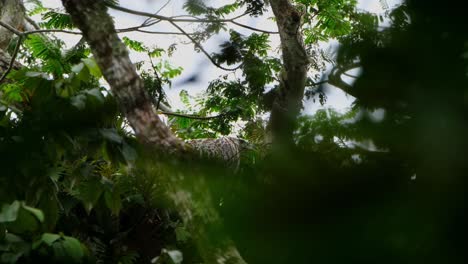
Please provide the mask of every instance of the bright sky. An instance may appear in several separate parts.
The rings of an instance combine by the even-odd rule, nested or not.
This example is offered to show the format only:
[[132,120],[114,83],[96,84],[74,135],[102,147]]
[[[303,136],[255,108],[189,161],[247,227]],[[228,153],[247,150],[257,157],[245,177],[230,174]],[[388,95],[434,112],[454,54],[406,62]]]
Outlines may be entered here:
[[[212,65],[204,55],[193,51],[193,46],[188,39],[182,36],[161,35],[143,34],[139,32],[122,35],[144,42],[148,46],[167,47],[173,43],[180,43],[177,50],[169,61],[175,66],[181,66],[184,70],[181,76],[174,79],[172,88],[166,89],[171,104],[174,109],[184,108],[179,99],[179,92],[186,89],[191,94],[196,94],[206,89],[210,81],[221,75],[227,73]],[[346,111],[351,105],[354,99],[338,89],[327,88],[327,102],[324,107],[331,107],[341,111]],[[168,1],[164,0],[120,0],[121,6],[137,10],[148,12],[156,12]],[[143,22],[145,18],[131,15],[115,11],[110,12],[115,18],[116,28],[122,28],[139,25]],[[259,18],[254,18],[246,17],[239,21],[245,24],[267,30],[276,31],[276,25],[272,21],[267,19],[272,14]],[[381,13],[385,12],[381,3],[383,0],[359,0],[358,8],[375,13]],[[184,0],[173,0],[165,8],[161,10],[160,14],[170,16],[184,14],[182,7]],[[222,34],[213,38],[204,45],[205,49],[209,52],[216,51],[220,43],[228,38],[228,34]],[[314,103],[310,100],[304,102],[304,113],[311,114],[322,107],[318,102]],[[159,23],[150,29],[156,31],[176,31],[171,25],[164,23]],[[60,38],[64,39],[67,44],[72,45],[78,41],[80,37],[66,34],[59,34]],[[42,3],[47,7],[58,8],[62,7],[60,0],[43,0]],[[146,56],[135,52],[131,52],[131,59],[135,62],[146,60]],[[402,0],[385,0],[389,7],[397,5]],[[271,41],[272,47],[279,46],[279,41],[278,37],[272,37]],[[215,1],[206,0],[211,4],[216,3],[220,5],[231,1],[221,0]],[[183,81],[195,76],[197,77],[197,81],[188,84]],[[240,33],[249,34],[251,31],[241,28],[236,28]],[[192,25],[185,23],[184,28],[188,31],[197,25]]]

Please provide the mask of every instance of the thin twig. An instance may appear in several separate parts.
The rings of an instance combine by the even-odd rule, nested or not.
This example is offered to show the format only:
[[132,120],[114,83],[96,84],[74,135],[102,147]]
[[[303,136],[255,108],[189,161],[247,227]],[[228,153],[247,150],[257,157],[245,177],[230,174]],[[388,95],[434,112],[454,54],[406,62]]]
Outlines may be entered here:
[[32,19],[28,16],[25,17],[25,18],[27,22],[29,22],[32,26],[34,28],[37,30],[40,30],[40,28],[38,24]]
[[243,24],[237,22],[233,20],[234,21],[230,21],[230,23],[231,23],[240,27],[241,27],[252,30],[253,31],[255,31],[268,34],[279,34],[279,32],[269,31],[256,28]]
[[[156,69],[157,69],[154,63],[153,62],[151,55],[149,53],[147,54],[151,65],[155,76],[156,78],[159,83],[159,93],[158,100],[156,104],[156,110],[159,110],[161,101],[163,99],[164,95],[162,85],[162,81]],[[153,99],[154,101],[154,98]]]
[[[178,32],[169,32],[157,31],[153,31],[137,29],[136,31],[139,32],[149,34],[167,35],[185,35],[184,33]],[[196,33],[188,33],[186,34],[192,35],[196,35]]]
[[342,74],[349,77],[354,78],[360,78],[358,76],[352,75],[348,73],[344,72]]
[[6,23],[5,23],[0,20],[0,25],[4,27],[13,33],[19,36],[23,34],[23,32],[19,31],[10,25]]
[[[232,18],[224,19],[218,19],[200,18],[189,16],[194,18],[188,18],[184,19],[179,17],[171,17],[148,13],[146,12],[134,10],[115,5],[109,5],[110,8],[123,12],[135,15],[142,16],[150,17],[170,22],[177,22],[200,23],[231,23],[236,25],[242,27],[255,31],[271,34],[279,34],[279,32],[275,32],[263,30],[248,26],[235,21],[235,20],[245,15],[245,14]],[[186,15],[183,16],[186,17]]]
[[215,61],[211,56],[203,47],[203,46],[183,29],[173,21],[168,21],[181,32],[195,44],[207,57],[214,65],[221,69],[228,71],[234,71],[240,68],[243,64],[242,62],[239,66],[238,66],[234,68],[228,68],[224,67]]
[[202,120],[207,120],[219,118],[223,116],[223,114],[219,114],[219,115],[203,117],[201,116],[184,114],[180,113],[170,112],[158,110],[157,112],[160,114],[164,114],[164,115],[180,117],[184,118]]
[[[172,0],[168,0],[163,6],[160,6],[162,7],[158,9],[154,14],[159,14],[159,12],[163,10],[171,1]],[[152,18],[150,17],[148,17],[142,24],[142,25],[146,25],[148,22],[149,24]]]
[[311,85],[312,87],[324,84],[329,82],[329,80],[325,80],[317,82],[312,82]]
[[25,36],[33,34],[42,33],[63,33],[80,35],[82,34],[81,32],[65,30],[57,29],[44,29],[25,31],[20,31],[16,29],[10,25],[1,21],[0,22],[0,26],[1,26],[7,29],[13,33],[18,36]]

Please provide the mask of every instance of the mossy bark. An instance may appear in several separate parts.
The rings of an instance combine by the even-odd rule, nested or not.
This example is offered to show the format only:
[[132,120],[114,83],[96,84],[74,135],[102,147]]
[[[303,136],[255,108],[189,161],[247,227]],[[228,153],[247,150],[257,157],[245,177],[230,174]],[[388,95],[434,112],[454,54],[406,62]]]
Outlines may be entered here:
[[296,119],[301,110],[308,69],[310,63],[303,41],[301,30],[301,23],[302,15],[296,7],[292,4],[290,0],[271,0],[270,4],[277,21],[278,30],[280,34],[283,68],[279,77],[280,81],[280,85],[279,89],[275,94],[269,124],[270,140],[276,145],[282,146],[291,143]]

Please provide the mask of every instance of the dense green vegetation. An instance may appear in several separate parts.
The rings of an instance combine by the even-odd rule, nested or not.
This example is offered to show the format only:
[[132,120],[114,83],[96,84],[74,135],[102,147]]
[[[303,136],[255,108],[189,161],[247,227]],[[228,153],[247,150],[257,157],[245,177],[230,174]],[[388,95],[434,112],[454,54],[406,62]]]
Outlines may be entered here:
[[[327,100],[327,89],[340,89],[357,98],[347,114],[324,108],[312,115],[293,116],[293,132],[288,141],[270,141],[271,126],[266,119],[288,85],[284,71],[285,59],[275,52],[279,44],[269,40],[276,33],[252,31],[251,35],[241,35],[226,19],[242,12],[251,17],[265,16],[275,1],[245,0],[214,8],[203,1],[189,0],[184,6],[187,14],[207,20],[189,37],[197,52],[204,52],[203,43],[223,30],[229,32],[230,39],[223,43],[218,54],[207,54],[213,63],[223,68],[238,68],[219,77],[214,75],[203,97],[198,98],[196,106],[185,91],[180,95],[188,111],[173,114],[158,106],[167,102],[164,91],[182,71],[162,55],[177,53],[176,45],[167,48],[151,47],[127,37],[121,39],[128,49],[147,55],[147,61],[137,63],[136,68],[155,107],[167,115],[170,128],[181,139],[216,138],[234,133],[250,143],[250,148],[241,152],[239,168],[228,166],[221,159],[179,158],[149,147],[136,136],[117,96],[103,84],[106,70],[99,67],[92,48],[83,40],[67,50],[63,41],[52,34],[54,30],[80,31],[66,11],[46,9],[38,0],[27,3],[26,15],[42,15],[41,32],[13,35],[5,52],[22,64],[14,66],[0,83],[0,263],[212,263],[209,257],[212,246],[227,235],[247,263],[466,263],[466,226],[467,216],[466,181],[468,137],[468,18],[454,1],[409,0],[379,16],[357,10],[355,0],[291,0],[302,17],[298,32],[311,63],[301,98],[313,98],[317,104]],[[335,57],[318,43],[332,40],[341,44]],[[347,71],[360,67],[360,73],[352,84],[342,80]],[[189,200],[192,207],[183,212],[176,201]],[[107,6],[116,8],[117,1],[103,1]],[[374,110],[384,112],[383,118],[375,119]],[[211,219],[209,229],[201,219]],[[221,263],[244,263],[233,259]],[[236,132],[233,127],[240,124],[243,128]],[[1,67],[0,76],[7,71]],[[195,221],[187,221],[187,214]],[[147,24],[159,19],[148,19]]]

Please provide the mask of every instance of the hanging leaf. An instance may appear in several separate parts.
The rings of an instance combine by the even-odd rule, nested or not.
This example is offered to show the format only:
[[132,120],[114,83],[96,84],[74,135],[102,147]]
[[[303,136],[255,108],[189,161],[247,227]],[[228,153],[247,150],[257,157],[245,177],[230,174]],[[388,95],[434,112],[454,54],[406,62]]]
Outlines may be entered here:
[[102,74],[100,69],[96,62],[93,58],[84,58],[86,59],[82,59],[82,61],[87,67],[92,75],[98,79],[102,77]]
[[118,215],[121,209],[121,200],[120,193],[117,188],[112,188],[114,189],[110,191],[106,191],[104,195],[106,206],[111,210],[112,214],[117,215]]
[[4,204],[0,213],[0,223],[4,223],[11,222],[15,221],[17,218],[21,203],[19,201],[15,201],[11,204]]

